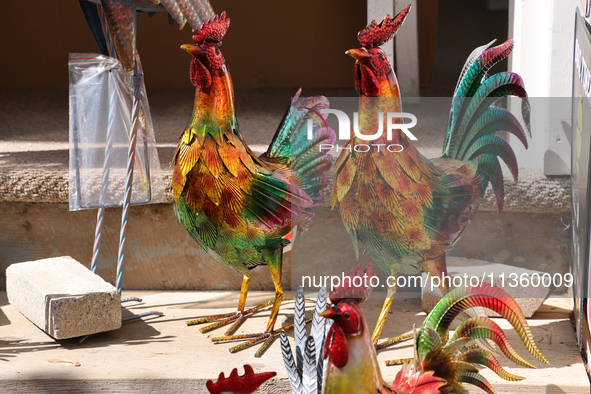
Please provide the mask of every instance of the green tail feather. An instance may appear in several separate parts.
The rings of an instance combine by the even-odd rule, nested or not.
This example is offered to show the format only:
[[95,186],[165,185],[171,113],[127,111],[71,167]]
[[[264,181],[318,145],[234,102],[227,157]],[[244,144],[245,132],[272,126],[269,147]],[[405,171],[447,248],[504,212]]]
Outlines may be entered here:
[[422,325],[436,330],[442,336],[446,335],[447,331],[454,320],[459,314],[467,309],[477,306],[485,307],[498,313],[512,324],[529,352],[542,362],[548,363],[535,344],[529,326],[518,305],[505,291],[499,288],[484,282],[477,287],[457,288],[448,293],[436,306],[429,314]]
[[483,180],[480,185],[481,195],[484,193],[489,182],[492,184],[494,194],[496,198],[498,211],[500,213],[502,212],[504,201],[504,183],[502,170],[497,157],[491,154],[486,154],[477,158],[478,166],[477,174],[481,176]]
[[467,309],[474,307],[485,307],[498,313],[510,322],[531,354],[541,361],[547,363],[535,344],[529,327],[518,305],[505,291],[486,283],[482,283],[478,286],[470,288],[456,288],[445,296],[425,319],[420,329],[415,331],[414,356],[414,369],[426,372],[432,372],[433,376],[445,379],[447,383],[442,392],[457,394],[469,393],[462,384],[467,383],[477,386],[491,394],[495,392],[489,382],[477,371],[476,364],[488,367],[503,379],[512,381],[523,380],[520,376],[510,374],[501,367],[497,359],[489,352],[481,348],[466,347],[469,342],[476,339],[492,339],[507,357],[517,364],[532,368],[536,368],[522,358],[514,351],[502,329],[491,319],[481,316],[472,317],[460,324],[451,337],[447,340],[448,329],[457,316]]
[[[294,172],[293,176],[297,177],[301,182],[302,188],[311,199],[316,206],[323,201],[319,191],[328,184],[329,180],[326,174],[332,164],[332,157],[327,154],[328,149],[319,149],[322,144],[331,145],[335,142],[336,136],[333,130],[326,126],[325,119],[319,112],[330,107],[328,101],[325,97],[319,97],[299,98],[300,90],[296,94],[289,109],[285,115],[267,151],[261,157],[289,166]],[[312,138],[308,140],[308,120],[312,120]]]
[[486,378],[478,373],[474,372],[468,372],[463,374],[458,377],[458,382],[467,383],[474,385],[480,388],[485,391],[489,394],[496,394],[495,390],[493,389],[491,385]]
[[528,141],[520,122],[516,119],[514,115],[504,108],[496,107],[488,109],[473,125],[468,132],[464,134],[462,139],[454,147],[451,155],[458,155],[460,150],[464,152],[470,149],[473,144],[483,136],[487,135],[491,135],[498,131],[506,131],[516,136],[525,147],[528,148]]
[[[531,136],[530,125],[530,106],[522,78],[517,74],[510,72],[502,72],[488,77],[487,73],[492,66],[509,55],[513,48],[513,41],[509,40],[498,46],[490,48],[494,41],[473,51],[464,66],[456,87],[448,121],[443,152],[445,156],[459,160],[475,160],[479,165],[477,173],[484,179],[480,186],[481,196],[485,192],[489,182],[492,183],[499,212],[502,211],[504,192],[502,173],[497,158],[500,157],[509,167],[516,181],[518,174],[518,166],[512,149],[503,139],[493,134],[499,131],[506,131],[514,135],[528,148],[527,139],[524,127]],[[500,99],[509,96],[516,96],[522,98],[522,106],[521,111],[524,125],[520,123],[515,116],[505,109],[493,106]]]
[[458,359],[469,363],[481,365],[487,367],[497,374],[500,377],[506,380],[511,381],[520,381],[526,379],[524,378],[510,373],[503,369],[498,361],[494,355],[486,350],[484,349],[479,348],[475,349],[472,349],[459,355]]
[[479,316],[466,319],[454,332],[454,333],[450,339],[451,342],[459,338],[482,339],[489,339],[494,341],[508,358],[515,363],[530,368],[535,368],[534,366],[522,358],[513,348],[510,344],[501,328],[493,321],[486,317]]

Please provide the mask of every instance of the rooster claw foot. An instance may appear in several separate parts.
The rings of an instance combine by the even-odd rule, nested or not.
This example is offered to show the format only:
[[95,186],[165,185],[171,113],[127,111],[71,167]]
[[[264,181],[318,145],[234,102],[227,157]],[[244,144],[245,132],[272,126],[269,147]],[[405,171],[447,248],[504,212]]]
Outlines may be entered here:
[[283,329],[272,331],[267,331],[263,333],[253,334],[247,334],[212,338],[213,343],[218,343],[239,340],[247,339],[249,340],[231,348],[228,350],[232,353],[235,353],[253,346],[259,343],[265,341],[258,350],[255,355],[255,357],[261,357],[267,349],[272,343],[275,338]]
[[235,321],[235,323],[228,329],[224,335],[227,336],[232,335],[240,326],[245,320],[247,315],[251,314],[267,306],[271,306],[273,302],[270,301],[244,311],[239,311],[211,316],[185,322],[188,326],[212,322],[216,322],[198,330],[202,333],[206,333]]
[[402,365],[406,363],[411,363],[415,360],[412,358],[406,358],[408,359],[403,359],[389,360],[385,362],[385,365],[388,366],[393,366]]
[[[397,343],[400,342],[410,339],[414,337],[414,333],[409,333],[411,334],[406,334],[392,338],[379,344],[374,345],[376,350],[384,349]],[[399,365],[397,364],[391,364],[394,365]]]
[[[253,334],[246,334],[211,338],[214,343],[220,343],[224,342],[248,339],[249,340],[228,350],[232,353],[235,353],[253,346],[264,341],[264,342],[255,354],[255,357],[260,358],[270,346],[281,331],[286,331],[294,328],[294,324],[290,324],[273,331],[267,331],[263,333]],[[306,319],[306,324],[311,323],[312,318]]]

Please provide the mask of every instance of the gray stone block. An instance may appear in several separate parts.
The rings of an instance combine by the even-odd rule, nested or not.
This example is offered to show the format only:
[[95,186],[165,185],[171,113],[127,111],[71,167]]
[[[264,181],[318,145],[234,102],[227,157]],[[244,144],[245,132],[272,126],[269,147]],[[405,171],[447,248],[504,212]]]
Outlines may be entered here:
[[[541,279],[544,273],[537,271],[501,264],[488,262],[480,260],[457,257],[447,257],[448,277],[455,278],[460,277],[462,285],[471,278],[476,277],[480,280],[484,279],[484,282],[491,283],[491,273],[493,280],[492,284],[505,290],[517,303],[526,317],[531,317],[544,302],[555,288],[553,284],[546,286],[541,282],[537,284],[537,279],[532,284],[530,279],[539,277]],[[442,291],[437,287],[431,290],[431,282],[429,278],[429,285],[421,287],[422,309],[428,314],[442,297]],[[484,310],[488,316],[500,316],[485,308]],[[427,283],[428,275],[423,272],[423,283]],[[456,284],[460,283],[460,279],[456,279]],[[450,290],[457,286],[451,285]],[[523,274],[524,281],[520,282]]]
[[121,328],[121,298],[115,287],[111,285],[69,256],[13,264],[6,269],[6,284],[8,301],[28,319],[55,339],[67,339]]

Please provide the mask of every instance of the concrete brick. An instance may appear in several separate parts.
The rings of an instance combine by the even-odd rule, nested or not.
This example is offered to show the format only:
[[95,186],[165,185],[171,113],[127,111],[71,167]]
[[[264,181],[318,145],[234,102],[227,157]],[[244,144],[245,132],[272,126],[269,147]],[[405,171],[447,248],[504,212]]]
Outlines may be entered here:
[[[448,276],[452,277],[462,277],[466,274],[468,279],[474,276],[480,280],[484,277],[485,282],[490,283],[490,275],[492,272],[494,280],[492,284],[505,290],[517,303],[526,317],[531,317],[544,302],[555,288],[552,284],[548,287],[542,285],[534,286],[522,286],[519,282],[515,284],[514,280],[510,279],[510,275],[514,273],[519,278],[523,275],[528,278],[531,278],[533,274],[537,274],[541,277],[545,273],[541,272],[497,263],[492,263],[480,260],[457,257],[447,257],[448,272]],[[428,314],[442,297],[441,289],[437,288],[431,290],[430,281],[428,286],[423,286],[421,290],[422,302],[422,309]],[[486,314],[493,317],[500,316],[494,312],[483,308]],[[423,283],[428,279],[427,274],[423,273]]]
[[55,339],[67,339],[121,328],[121,298],[115,287],[111,285],[69,256],[13,264],[6,269],[8,301],[33,323]]

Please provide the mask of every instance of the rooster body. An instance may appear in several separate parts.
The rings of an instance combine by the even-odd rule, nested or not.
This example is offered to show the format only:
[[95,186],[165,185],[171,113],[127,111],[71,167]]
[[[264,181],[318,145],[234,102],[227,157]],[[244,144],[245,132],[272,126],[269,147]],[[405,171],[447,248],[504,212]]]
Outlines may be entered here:
[[[328,359],[326,379],[323,385],[325,394],[334,393],[348,393],[353,392],[362,394],[391,393],[389,386],[385,385],[382,377],[375,350],[371,340],[371,336],[360,308],[354,301],[342,301],[322,315],[335,321],[329,332],[329,337],[333,338],[332,342],[325,347],[325,355]],[[354,320],[352,325],[348,320]]]
[[[527,97],[521,78],[515,73],[499,73],[487,79],[486,73],[490,67],[510,53],[514,44],[510,40],[500,46],[489,48],[492,43],[476,49],[466,63],[455,92],[446,135],[443,157],[430,160],[421,155],[402,130],[393,130],[390,140],[384,133],[370,144],[399,144],[403,149],[397,153],[376,149],[364,152],[343,149],[335,167],[332,200],[333,209],[338,203],[343,221],[357,251],[359,241],[387,275],[414,274],[422,270],[433,276],[441,276],[446,273],[445,253],[451,249],[466,226],[472,219],[490,181],[496,196],[500,213],[503,201],[503,178],[498,156],[505,161],[517,182],[517,164],[513,152],[507,143],[493,133],[500,130],[506,130],[518,136],[527,148],[525,133],[514,116],[504,109],[490,107],[498,98],[510,95],[523,97],[528,108]],[[346,51],[355,59],[355,86],[359,94],[359,129],[363,135],[374,134],[379,128],[379,115],[391,112],[401,112],[400,94],[396,77],[384,53],[378,46],[391,39],[410,10],[410,5],[393,19],[387,16],[379,25],[374,21],[358,34],[363,48]],[[387,298],[372,337],[375,344],[379,338],[396,289],[394,285],[388,289]],[[356,135],[348,143],[354,145],[369,142]],[[447,286],[442,284],[442,292],[447,293]]]
[[[323,353],[324,357],[328,359],[322,390],[322,394],[346,394],[350,393],[371,394],[439,394],[439,388],[445,385],[446,381],[442,378],[433,377],[433,371],[421,372],[415,372],[408,368],[403,369],[397,376],[392,385],[385,383],[377,359],[376,351],[361,308],[359,304],[367,299],[372,288],[339,286],[330,293],[330,298],[333,304],[332,308],[326,310],[319,315],[334,321],[327,335]],[[365,271],[360,268],[353,270],[348,275],[353,283],[355,277],[367,277],[371,278],[374,274],[370,265]]]
[[331,128],[314,126],[314,138],[308,141],[305,129],[309,115],[329,106],[324,97],[300,99],[297,94],[282,121],[267,151],[258,158],[244,141],[240,133],[234,110],[234,93],[229,70],[219,47],[230,23],[224,13],[203,25],[194,36],[195,45],[182,45],[193,57],[190,71],[191,81],[196,87],[195,105],[192,115],[183,133],[175,155],[172,185],[177,219],[197,243],[221,264],[232,268],[244,276],[238,311],[230,317],[221,315],[213,319],[203,319],[196,323],[222,319],[219,323],[202,329],[207,331],[234,320],[238,320],[225,335],[230,335],[245,316],[244,310],[251,270],[260,265],[268,265],[276,290],[276,294],[266,331],[261,338],[270,339],[283,295],[281,283],[282,253],[294,226],[305,231],[314,212],[309,209],[322,201],[320,190],[329,182],[325,172],[331,167],[332,158],[317,150],[316,144],[334,142],[335,136]]

